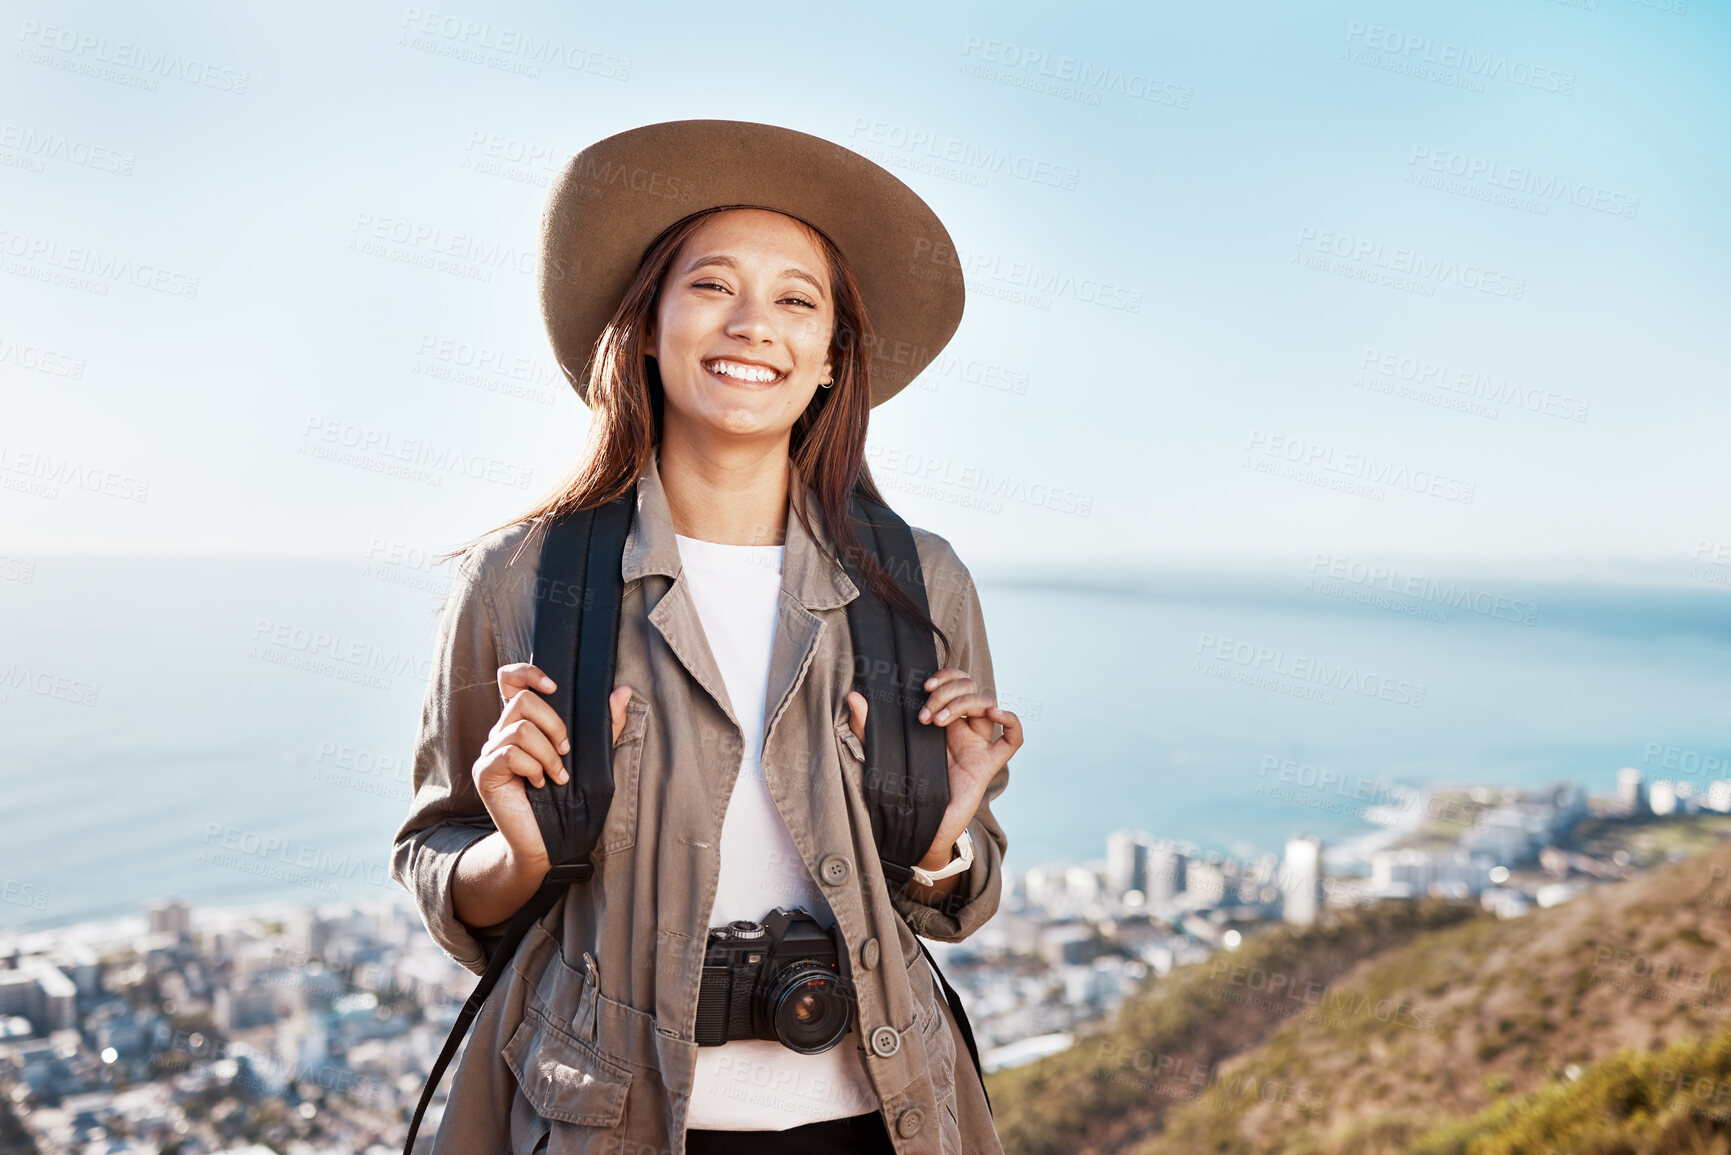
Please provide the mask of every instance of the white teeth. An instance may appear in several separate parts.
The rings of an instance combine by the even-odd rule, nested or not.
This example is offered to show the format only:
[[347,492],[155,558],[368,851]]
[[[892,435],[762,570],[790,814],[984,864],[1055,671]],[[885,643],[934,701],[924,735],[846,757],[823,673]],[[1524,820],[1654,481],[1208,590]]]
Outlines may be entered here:
[[745,365],[725,360],[708,362],[708,368],[716,373],[740,380],[755,383],[768,383],[774,381],[781,375],[777,372],[763,367]]

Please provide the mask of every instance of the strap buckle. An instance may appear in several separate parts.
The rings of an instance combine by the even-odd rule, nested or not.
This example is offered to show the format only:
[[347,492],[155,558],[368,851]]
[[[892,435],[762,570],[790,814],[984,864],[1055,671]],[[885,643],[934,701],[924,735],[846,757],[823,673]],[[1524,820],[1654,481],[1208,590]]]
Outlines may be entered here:
[[594,872],[592,863],[586,860],[569,863],[565,863],[552,867],[544,877],[544,883],[575,883],[588,881]]

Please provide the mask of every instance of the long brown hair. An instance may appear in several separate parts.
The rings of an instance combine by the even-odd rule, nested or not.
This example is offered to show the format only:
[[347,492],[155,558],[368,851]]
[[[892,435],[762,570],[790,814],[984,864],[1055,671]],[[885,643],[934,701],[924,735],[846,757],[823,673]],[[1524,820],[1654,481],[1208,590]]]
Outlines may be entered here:
[[[660,441],[664,398],[659,373],[644,353],[644,330],[659,306],[662,282],[684,243],[710,214],[744,206],[719,206],[698,211],[670,225],[651,242],[613,317],[598,340],[588,381],[587,400],[592,416],[583,453],[549,493],[525,513],[495,529],[539,519],[553,520],[612,501],[633,488]],[[891,607],[938,634],[947,652],[952,643],[859,541],[848,513],[850,493],[887,507],[872,478],[864,456],[870,405],[870,355],[874,336],[859,287],[840,249],[821,231],[796,217],[827,258],[835,306],[835,324],[830,347],[834,387],[818,389],[790,432],[789,457],[815,492],[824,526],[842,556],[856,567],[875,593]],[[815,538],[803,500],[791,504],[802,524]]]

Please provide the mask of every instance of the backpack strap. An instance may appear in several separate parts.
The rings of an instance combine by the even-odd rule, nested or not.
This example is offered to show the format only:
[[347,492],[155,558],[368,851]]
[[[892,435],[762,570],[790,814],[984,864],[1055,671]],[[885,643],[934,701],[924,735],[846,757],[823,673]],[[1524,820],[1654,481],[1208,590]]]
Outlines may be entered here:
[[[935,643],[929,630],[894,612],[866,581],[858,557],[841,559],[860,594],[847,608],[856,686],[869,702],[863,746],[867,771],[861,783],[886,880],[898,891],[912,879],[911,867],[924,857],[936,835],[949,799],[946,742],[940,727],[920,724],[918,715],[928,696],[923,683],[938,669]],[[930,615],[922,573],[911,527],[886,506],[870,501],[856,491],[850,511],[859,545],[883,567],[923,613]]]
[[[602,832],[613,796],[611,715],[609,709],[623,592],[621,560],[635,509],[634,489],[607,505],[575,513],[550,525],[542,553],[537,588],[533,661],[556,682],[556,689],[545,698],[566,723],[572,749],[561,759],[569,777],[563,785],[548,778],[542,787],[529,787],[526,792],[553,865],[586,862]],[[572,584],[582,574],[581,585]]]

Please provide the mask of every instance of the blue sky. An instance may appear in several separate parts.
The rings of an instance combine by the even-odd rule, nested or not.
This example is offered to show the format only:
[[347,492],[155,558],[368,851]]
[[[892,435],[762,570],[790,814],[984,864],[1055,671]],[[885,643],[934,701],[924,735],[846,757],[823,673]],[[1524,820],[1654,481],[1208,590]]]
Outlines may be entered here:
[[[869,12],[743,4],[377,6],[7,5],[0,82],[0,551],[363,554],[374,548],[447,549],[525,508],[560,473],[580,444],[585,410],[551,374],[531,270],[546,179],[590,141],[640,123],[695,116],[773,121],[867,151],[929,199],[974,271],[964,325],[936,371],[873,416],[871,460],[893,503],[979,565],[1279,563],[1329,554],[1592,573],[1613,561],[1679,581],[1694,562],[1731,563],[1731,402],[1726,401],[1728,20],[1722,7],[1694,0],[1353,3],[1079,6],[878,4]],[[481,476],[392,474],[389,454],[410,441],[461,453]],[[500,254],[427,268],[443,250]],[[523,55],[523,44],[555,45],[556,62]],[[334,461],[346,441],[373,447]]]

